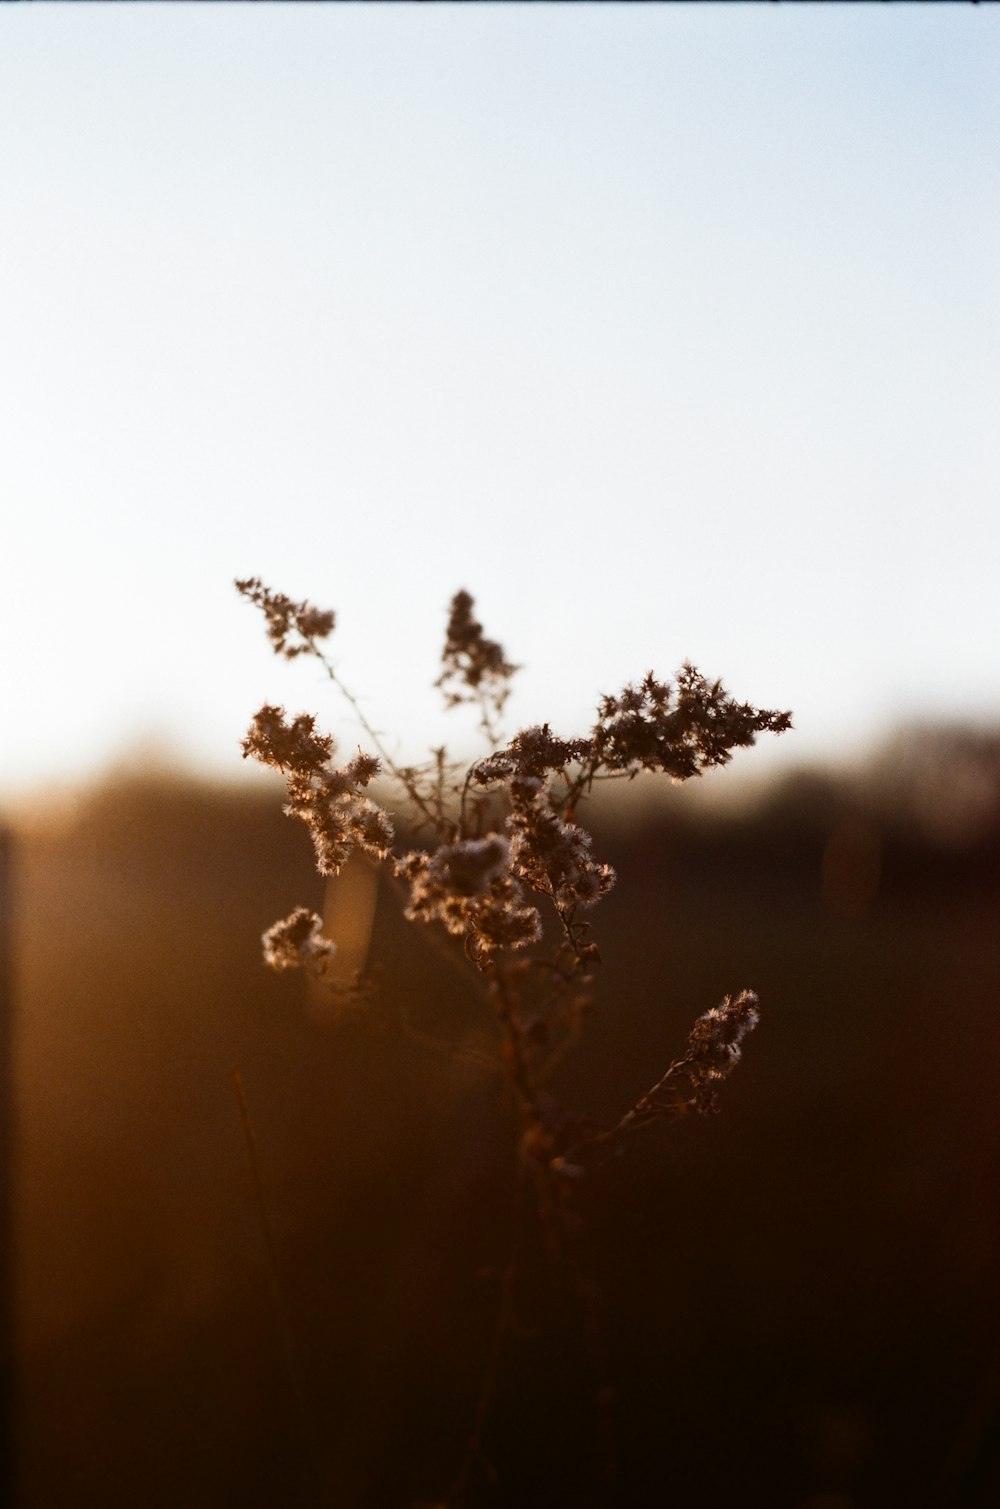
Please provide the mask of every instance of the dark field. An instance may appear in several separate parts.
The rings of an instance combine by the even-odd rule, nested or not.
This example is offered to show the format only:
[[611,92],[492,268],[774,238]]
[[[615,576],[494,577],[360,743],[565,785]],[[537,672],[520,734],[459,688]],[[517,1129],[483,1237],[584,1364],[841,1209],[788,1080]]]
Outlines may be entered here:
[[[296,903],[322,904],[305,835],[280,815],[280,799],[123,781],[98,793],[59,831],[25,830],[16,843],[16,1016],[15,1289],[18,1344],[18,1505],[26,1509],[234,1509],[435,1505],[446,1495],[462,1455],[495,1316],[510,1200],[512,1114],[493,1071],[402,1038],[392,1024],[404,1000],[418,1029],[489,1051],[492,1023],[382,894],[370,956],[384,964],[380,1006],[359,1013],[322,1010],[298,976],[270,976],[259,962],[259,933]],[[598,851],[619,870],[619,886],[593,915],[606,966],[586,1037],[553,1088],[566,1102],[610,1123],[664,1071],[698,1012],[747,984],[761,994],[763,1019],[715,1117],[654,1128],[586,1184],[579,1258],[603,1319],[605,1406],[617,1465],[607,1483],[587,1364],[552,1316],[542,1276],[522,1294],[522,1328],[507,1343],[484,1445],[497,1473],[473,1475],[470,1505],[824,1509],[1000,1505],[1000,890],[996,826],[945,847],[891,817],[858,816],[843,793],[820,782],[776,799],[770,814],[688,818],[681,790],[659,816],[598,830]],[[278,1259],[267,1264],[232,1072],[242,1071]]]

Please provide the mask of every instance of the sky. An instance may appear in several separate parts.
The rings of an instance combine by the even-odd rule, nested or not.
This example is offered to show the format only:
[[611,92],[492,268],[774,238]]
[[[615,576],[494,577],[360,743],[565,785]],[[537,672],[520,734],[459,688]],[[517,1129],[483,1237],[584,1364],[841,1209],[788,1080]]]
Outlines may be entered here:
[[690,660],[746,701],[794,710],[796,731],[748,756],[757,766],[846,758],[911,719],[999,720],[1000,404],[1000,19],[990,7],[260,6],[4,6],[0,20],[0,514],[2,526],[0,797],[37,792],[121,760],[189,759],[216,776],[239,773],[239,737],[263,700],[312,711],[350,748],[356,728],[311,664],[279,664],[231,580],[251,574],[339,613],[331,649],[341,674],[401,758],[444,740],[477,754],[472,716],[442,714],[433,688],[450,596],[472,591],[485,627],[521,665],[510,726],[547,720],[566,735],[587,729],[598,693]]

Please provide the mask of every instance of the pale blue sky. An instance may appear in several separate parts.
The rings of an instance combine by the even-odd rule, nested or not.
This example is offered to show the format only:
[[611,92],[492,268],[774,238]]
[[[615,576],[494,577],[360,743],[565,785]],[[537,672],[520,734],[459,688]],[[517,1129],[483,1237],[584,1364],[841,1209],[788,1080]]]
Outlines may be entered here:
[[154,733],[219,772],[238,768],[237,739],[262,699],[313,708],[348,741],[352,729],[307,667],[281,668],[229,582],[248,573],[337,610],[340,669],[409,756],[448,732],[431,691],[448,598],[460,584],[475,593],[488,629],[525,665],[511,718],[584,729],[598,691],[689,657],[743,698],[796,710],[797,732],[773,747],[778,761],[843,755],[912,715],[1000,717],[998,570],[1000,559],[1000,26],[989,7],[761,7],[5,7],[0,15],[0,488],[5,566],[0,791],[89,771],[143,733]]

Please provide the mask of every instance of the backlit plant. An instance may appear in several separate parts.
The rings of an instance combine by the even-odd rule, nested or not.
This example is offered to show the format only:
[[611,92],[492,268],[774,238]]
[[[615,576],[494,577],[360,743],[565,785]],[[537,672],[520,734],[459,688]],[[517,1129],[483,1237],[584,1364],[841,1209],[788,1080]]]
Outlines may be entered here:
[[[292,599],[253,578],[236,581],[237,590],[262,612],[274,653],[287,659],[313,656],[351,707],[372,748],[337,764],[334,738],[317,730],[315,715],[266,704],[255,714],[243,743],[244,754],[280,771],[288,784],[285,811],[309,828],[320,874],[335,877],[356,850],[382,869],[410,921],[448,948],[495,1020],[501,1067],[518,1110],[521,1185],[532,1207],[550,1263],[573,1281],[574,1190],[591,1166],[620,1151],[634,1133],[658,1121],[717,1109],[717,1092],[740,1058],[743,1040],[758,1021],[758,997],[745,988],[699,1015],[680,1054],[612,1127],[597,1127],[559,1104],[545,1085],[551,1070],[577,1038],[602,964],[589,916],[617,881],[612,867],[600,860],[578,814],[596,784],[650,772],[680,783],[730,761],[733,750],[752,745],[760,732],[780,733],[792,726],[789,713],[754,709],[685,663],[671,682],[652,674],[600,698],[592,727],[584,734],[563,738],[546,723],[525,728],[504,742],[499,726],[516,667],[477,621],[469,592],[457,592],[450,607],[438,686],[448,707],[473,704],[491,753],[466,767],[440,748],[422,765],[398,765],[322,647],[335,628],[335,614]],[[337,996],[365,1002],[374,987],[363,975],[346,984],[331,971],[337,940],[325,937],[321,917],[301,905],[264,934],[264,960],[277,971],[302,967]],[[481,1433],[495,1374],[496,1356],[487,1366],[466,1456],[446,1503],[465,1503],[470,1471],[482,1454]],[[508,1281],[498,1323],[498,1340],[513,1320]],[[414,847],[397,845],[397,827],[412,836]]]

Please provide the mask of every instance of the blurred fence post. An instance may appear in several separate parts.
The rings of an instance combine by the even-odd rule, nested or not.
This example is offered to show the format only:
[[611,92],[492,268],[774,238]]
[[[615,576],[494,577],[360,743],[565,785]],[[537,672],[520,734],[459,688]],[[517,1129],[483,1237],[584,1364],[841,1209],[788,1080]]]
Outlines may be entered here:
[[0,823],[0,1503],[14,1504],[15,1498],[14,1442],[14,1396],[13,1231],[13,1204],[12,1193],[14,1124],[13,1083],[13,845],[11,833]]

